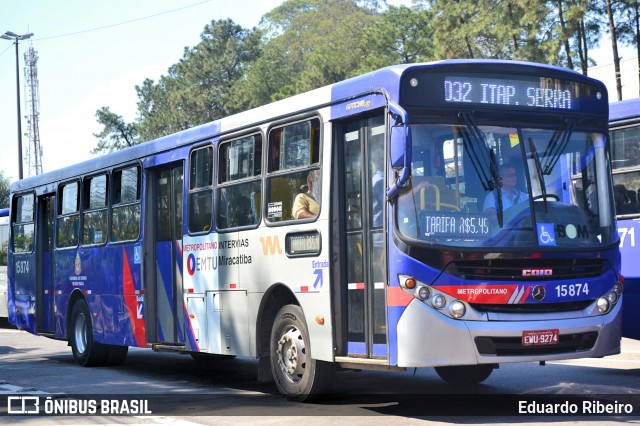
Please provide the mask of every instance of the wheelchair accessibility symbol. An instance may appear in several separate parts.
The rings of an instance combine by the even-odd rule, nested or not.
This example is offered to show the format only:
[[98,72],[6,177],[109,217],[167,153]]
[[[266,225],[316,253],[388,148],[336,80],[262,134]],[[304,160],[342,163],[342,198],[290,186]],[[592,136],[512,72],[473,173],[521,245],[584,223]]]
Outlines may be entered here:
[[552,223],[537,223],[537,232],[539,245],[544,246],[556,246],[556,239],[555,235],[554,226]]

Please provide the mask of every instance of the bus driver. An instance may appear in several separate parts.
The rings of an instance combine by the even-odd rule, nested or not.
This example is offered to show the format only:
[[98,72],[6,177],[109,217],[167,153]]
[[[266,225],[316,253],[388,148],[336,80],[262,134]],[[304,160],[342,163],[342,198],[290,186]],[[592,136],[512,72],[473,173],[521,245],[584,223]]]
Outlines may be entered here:
[[[501,166],[500,172],[502,207],[503,211],[518,203],[528,201],[528,194],[520,191],[516,189],[517,177],[516,168],[512,164],[506,163]],[[496,200],[495,193],[491,192],[486,196],[483,206],[483,211],[490,214],[494,217],[497,215],[496,206]]]

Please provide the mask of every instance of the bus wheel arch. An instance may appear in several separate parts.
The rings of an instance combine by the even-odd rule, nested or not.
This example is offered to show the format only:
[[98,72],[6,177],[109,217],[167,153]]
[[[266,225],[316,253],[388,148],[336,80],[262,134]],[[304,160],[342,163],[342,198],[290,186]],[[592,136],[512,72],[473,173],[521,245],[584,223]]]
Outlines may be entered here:
[[[278,312],[283,306],[291,304],[299,306],[299,302],[293,293],[288,287],[281,283],[274,283],[265,293],[261,302],[256,320],[256,353],[260,359],[268,358],[270,354],[270,343],[272,327]],[[270,369],[268,374],[270,377]]]
[[67,307],[67,313],[65,317],[66,318],[65,331],[66,337],[70,346],[71,344],[71,337],[72,329],[71,331],[72,323],[72,314],[75,304],[80,300],[87,303],[85,298],[81,291],[76,289],[71,293]]

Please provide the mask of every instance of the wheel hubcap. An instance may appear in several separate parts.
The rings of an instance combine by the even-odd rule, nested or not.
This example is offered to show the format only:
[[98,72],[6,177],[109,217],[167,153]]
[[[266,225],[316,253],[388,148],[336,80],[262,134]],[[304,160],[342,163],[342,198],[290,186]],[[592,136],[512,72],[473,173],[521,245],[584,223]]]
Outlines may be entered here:
[[291,327],[285,330],[278,342],[278,346],[277,350],[278,356],[278,364],[284,376],[293,383],[299,382],[302,378],[306,367],[307,357],[305,343],[301,333],[296,327]]
[[87,344],[86,329],[86,320],[84,314],[79,314],[76,320],[74,333],[75,339],[76,348],[80,354],[84,353],[86,349]]

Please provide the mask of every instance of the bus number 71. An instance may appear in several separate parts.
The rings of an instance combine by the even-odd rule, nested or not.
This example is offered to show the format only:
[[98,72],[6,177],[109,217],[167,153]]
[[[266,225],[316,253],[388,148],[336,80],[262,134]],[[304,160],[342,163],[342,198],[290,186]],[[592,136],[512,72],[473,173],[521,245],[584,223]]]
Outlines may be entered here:
[[620,236],[620,248],[624,247],[625,240],[627,236],[627,234],[630,238],[630,243],[631,247],[635,247],[635,230],[634,226],[629,228],[618,228],[618,232]]

